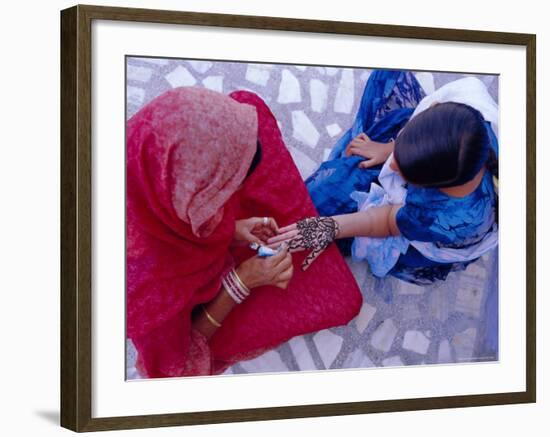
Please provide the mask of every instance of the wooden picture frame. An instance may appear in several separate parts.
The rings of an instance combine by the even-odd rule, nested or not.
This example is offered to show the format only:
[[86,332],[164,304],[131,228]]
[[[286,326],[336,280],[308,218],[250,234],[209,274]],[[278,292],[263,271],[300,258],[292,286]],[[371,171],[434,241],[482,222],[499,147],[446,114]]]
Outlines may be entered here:
[[[358,414],[536,402],[536,249],[535,234],[536,200],[536,158],[535,153],[536,115],[536,39],[535,35],[527,34],[327,21],[265,17],[90,6],[80,5],[61,11],[61,425],[77,432],[168,426]],[[526,124],[527,187],[526,284],[526,391],[474,395],[341,403],[232,410],[98,418],[92,417],[92,276],[91,272],[92,254],[92,186],[91,182],[92,166],[92,100],[91,81],[92,43],[91,26],[94,20],[181,24],[187,25],[355,35],[369,37],[385,37],[522,46],[526,48],[527,105]]]

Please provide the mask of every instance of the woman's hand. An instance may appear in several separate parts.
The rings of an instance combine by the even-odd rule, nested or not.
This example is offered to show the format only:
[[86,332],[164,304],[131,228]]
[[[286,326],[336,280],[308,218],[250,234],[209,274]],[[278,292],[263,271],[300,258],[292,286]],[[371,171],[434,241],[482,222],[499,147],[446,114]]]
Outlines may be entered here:
[[359,163],[359,168],[369,168],[384,163],[393,151],[394,149],[394,142],[393,140],[387,143],[377,142],[371,140],[365,133],[361,133],[349,143],[345,151],[345,155],[348,156],[354,155],[361,156],[368,159]]
[[269,247],[275,247],[281,243],[287,243],[291,252],[305,250],[312,250],[302,263],[302,270],[305,271],[311,264],[330,244],[337,237],[339,229],[338,223],[331,217],[313,217],[301,220],[294,224],[279,229],[279,235],[272,237],[268,240]]
[[272,285],[284,289],[286,289],[293,274],[293,269],[292,258],[286,243],[281,250],[275,255],[268,257],[263,257],[255,256],[248,259],[239,265],[236,269],[236,271],[243,283],[250,289],[265,285]]
[[264,245],[270,237],[276,235],[278,228],[276,221],[270,217],[254,217],[236,221],[236,227],[234,237],[234,242],[238,244],[243,244],[256,243]]

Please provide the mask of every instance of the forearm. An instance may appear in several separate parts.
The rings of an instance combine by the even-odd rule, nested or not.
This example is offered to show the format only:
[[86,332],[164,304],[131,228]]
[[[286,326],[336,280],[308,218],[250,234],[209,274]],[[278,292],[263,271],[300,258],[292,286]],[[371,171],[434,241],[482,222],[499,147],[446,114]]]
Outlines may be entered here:
[[207,303],[203,304],[203,308],[199,311],[193,321],[193,327],[203,334],[208,339],[214,334],[219,327],[216,323],[221,324],[237,304],[222,285],[219,292],[214,299]]
[[368,210],[355,213],[335,216],[332,217],[337,223],[339,229],[336,238],[338,239],[359,236],[377,237],[381,238],[391,236],[401,235],[397,226],[395,216],[401,205],[386,205],[384,206],[371,208]]
[[[235,288],[233,288],[233,296],[228,292],[227,286],[232,287],[230,284],[236,284],[236,282],[242,284],[242,288],[239,288],[241,295],[240,299],[244,299],[244,293],[249,294],[251,289],[261,284],[254,277],[250,275],[250,268],[246,268],[243,263],[235,269],[233,279],[228,281],[227,284],[222,285],[216,296],[211,301],[204,303],[193,319],[193,327],[196,329],[208,339],[212,336],[221,325],[225,319],[237,304],[237,300],[239,296],[235,295]],[[231,272],[226,278],[230,278]]]

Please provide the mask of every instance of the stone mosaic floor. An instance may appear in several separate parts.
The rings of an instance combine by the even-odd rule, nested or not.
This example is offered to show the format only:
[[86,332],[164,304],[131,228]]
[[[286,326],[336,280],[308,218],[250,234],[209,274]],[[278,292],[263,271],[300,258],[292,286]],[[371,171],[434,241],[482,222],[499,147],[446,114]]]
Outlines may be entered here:
[[[486,334],[496,323],[498,264],[497,250],[472,264],[463,272],[451,273],[446,281],[426,287],[419,287],[393,278],[377,279],[369,273],[367,263],[346,259],[362,291],[364,302],[359,315],[347,325],[297,337],[253,360],[239,363],[227,370],[228,374],[412,365],[498,360],[498,344]],[[351,126],[370,70],[355,68],[345,68],[214,62],[148,58],[127,58],[127,118],[153,98],[172,87],[183,86],[202,86],[228,94],[234,90],[245,89],[255,92],[265,100],[278,120],[286,144],[303,178],[309,176],[327,156],[340,134]],[[418,72],[416,76],[427,94],[464,74]],[[494,76],[479,76],[494,98],[498,103],[498,79]],[[135,351],[128,341],[128,379],[139,378],[133,367]]]

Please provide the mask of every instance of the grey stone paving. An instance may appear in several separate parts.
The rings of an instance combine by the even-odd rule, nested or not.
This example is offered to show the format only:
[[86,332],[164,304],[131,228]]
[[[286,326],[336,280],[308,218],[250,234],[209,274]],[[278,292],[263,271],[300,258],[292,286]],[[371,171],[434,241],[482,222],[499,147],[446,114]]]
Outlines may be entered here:
[[[253,360],[236,364],[225,373],[248,373],[412,365],[498,360],[497,348],[487,337],[488,323],[495,323],[498,275],[498,256],[496,250],[473,263],[463,272],[451,273],[446,281],[425,287],[416,286],[393,278],[378,279],[371,275],[365,262],[347,261],[362,291],[364,302],[359,315],[347,325],[297,337]],[[127,58],[127,118],[150,100],[170,88],[180,86],[203,86],[226,94],[241,89],[253,91],[264,99],[278,120],[286,144],[303,178],[309,176],[327,156],[340,134],[351,126],[366,82],[371,71],[367,69],[236,63],[146,58]],[[466,75],[455,73],[439,73],[417,72],[416,76],[427,94],[449,82]],[[493,97],[498,103],[498,80],[496,76],[479,75]],[[139,378],[132,365],[135,360],[135,351],[128,341],[128,379]]]

